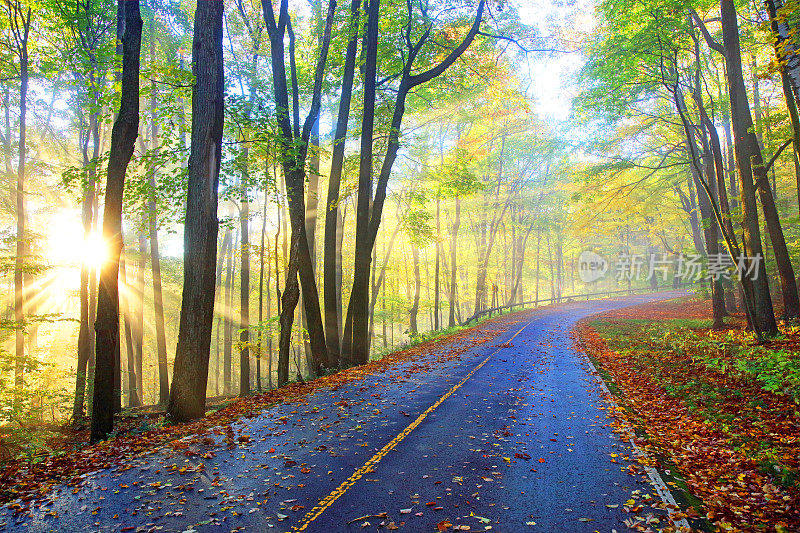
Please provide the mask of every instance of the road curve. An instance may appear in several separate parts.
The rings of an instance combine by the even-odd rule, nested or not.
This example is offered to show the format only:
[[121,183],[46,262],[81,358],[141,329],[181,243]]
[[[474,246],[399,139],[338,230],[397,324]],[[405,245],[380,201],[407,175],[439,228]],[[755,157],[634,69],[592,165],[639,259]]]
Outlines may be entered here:
[[[210,435],[215,441],[195,439],[136,459],[124,467],[93,472],[74,485],[57,487],[44,500],[22,505],[21,509],[0,508],[0,530],[34,532],[61,531],[296,531],[333,532],[390,530],[431,532],[449,526],[448,530],[508,532],[524,531],[569,532],[625,530],[624,521],[632,516],[623,507],[631,499],[657,504],[659,499],[643,475],[629,473],[634,453],[627,442],[611,430],[602,391],[591,368],[573,348],[569,334],[577,321],[595,313],[684,294],[672,292],[569,304],[520,313],[476,328],[476,336],[499,331],[492,339],[470,348],[449,344],[422,360],[406,362],[335,390],[323,388],[300,403],[281,404],[234,425],[236,446],[224,446],[222,435]],[[663,512],[651,511],[664,525]]]

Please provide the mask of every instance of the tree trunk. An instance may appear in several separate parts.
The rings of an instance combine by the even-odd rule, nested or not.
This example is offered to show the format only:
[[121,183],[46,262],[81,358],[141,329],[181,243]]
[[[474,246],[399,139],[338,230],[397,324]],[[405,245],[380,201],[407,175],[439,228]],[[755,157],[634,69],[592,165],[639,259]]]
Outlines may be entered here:
[[351,0],[349,36],[346,52],[337,124],[334,135],[331,168],[328,189],[325,220],[324,251],[324,279],[325,334],[331,367],[340,367],[341,345],[340,333],[341,319],[339,309],[341,305],[341,284],[337,272],[342,266],[337,267],[337,260],[341,252],[339,200],[339,194],[352,96],[355,66],[358,44],[358,30],[361,0]]
[[[793,154],[798,202],[798,206],[800,210],[800,119],[798,115],[797,97],[800,93],[800,84],[795,83],[793,88],[789,73],[789,58],[793,60],[798,68],[794,69],[798,75],[797,81],[800,81],[800,55],[796,49],[791,48],[787,50],[786,45],[793,47],[792,40],[787,38],[789,34],[786,27],[786,21],[778,22],[777,17],[776,4],[783,4],[782,0],[767,0],[766,3],[771,21],[772,32],[775,38],[775,52],[780,68],[782,87],[792,126]],[[782,46],[783,42],[787,44]]]
[[195,80],[192,102],[192,137],[189,161],[187,206],[184,234],[184,281],[178,339],[168,414],[174,421],[184,421],[204,416],[214,301],[214,290],[218,227],[217,212],[217,198],[224,113],[224,78],[222,40],[223,2],[199,2],[196,7],[192,57]]
[[15,44],[19,61],[20,87],[18,165],[15,191],[16,227],[14,282],[15,357],[15,385],[13,406],[15,410],[21,408],[21,400],[24,388],[25,355],[24,314],[25,299],[23,281],[25,258],[27,253],[25,189],[25,173],[27,150],[26,140],[27,130],[27,98],[29,78],[28,38],[31,24],[31,8],[27,9],[27,15],[23,14],[22,7],[19,3],[14,3],[14,15],[9,15],[18,30]]
[[520,236],[519,250],[518,254],[519,256],[517,262],[516,275],[512,289],[506,305],[511,305],[522,299],[517,297],[520,292],[519,286],[520,286],[522,276],[525,257],[526,245],[530,234],[534,228],[535,222],[530,224],[524,234]]
[[[753,126],[742,71],[737,17],[733,0],[720,0],[720,6],[725,52],[725,59],[731,109],[731,114],[734,138],[734,148],[741,186],[744,242],[744,254],[751,258],[763,258],[756,200],[754,178],[759,181],[759,174],[754,175],[754,167],[763,169],[763,164],[755,135],[752,131]],[[778,333],[769,288],[765,264],[762,259],[756,267],[757,277],[754,281],[755,328],[762,333],[770,336]]]
[[[288,3],[281,2],[277,22],[272,3],[264,2],[264,16],[271,45],[274,96],[278,119],[278,138],[281,149],[292,156],[283,159],[283,173],[286,186],[292,232],[292,248],[287,275],[287,283],[295,284],[298,273],[301,280],[305,312],[308,320],[309,340],[314,358],[314,373],[319,375],[324,367],[329,366],[324,331],[314,268],[305,228],[305,206],[304,189],[306,177],[305,168],[311,131],[319,117],[322,85],[336,3],[332,1],[329,5],[314,76],[314,87],[310,112],[301,130],[299,115],[299,92],[294,48],[295,38],[288,12]],[[281,349],[288,350],[295,307],[288,308],[284,306],[282,310]],[[287,30],[289,39],[290,70],[293,92],[293,121],[289,113],[289,97],[284,42]],[[287,285],[284,295],[284,303],[297,303],[292,295],[293,289]],[[291,261],[292,253],[296,253],[295,262]]]
[[[691,161],[690,169],[695,184],[702,222],[708,260],[719,256],[719,230],[711,207],[716,198],[710,197],[703,188],[700,162],[694,159],[699,153],[694,134],[694,128],[689,128],[688,114],[684,97],[680,87],[677,82],[673,93],[677,111],[681,116],[686,141],[687,153]],[[727,313],[725,308],[724,291],[720,277],[710,276],[709,281],[711,288],[713,328],[718,329],[724,327],[724,317]],[[702,159],[707,183],[712,191],[715,183],[715,170],[713,156],[709,147],[705,130],[700,128],[703,152]],[[697,106],[702,106],[700,79],[700,56],[699,41],[693,33],[696,64],[693,89]]]
[[227,396],[232,395],[232,353],[233,331],[234,330],[232,312],[233,314],[233,285],[235,266],[234,259],[233,244],[231,244],[230,254],[227,259],[227,265],[225,282],[223,332],[223,394]]
[[460,225],[460,197],[456,195],[455,202],[455,213],[451,236],[451,264],[450,287],[450,295],[449,310],[448,327],[452,329],[456,324],[455,316],[456,300],[457,272],[457,238]]
[[353,286],[348,308],[348,321],[352,320],[352,339],[343,338],[343,356],[347,364],[365,364],[368,360],[368,302],[370,263],[373,250],[368,246],[369,235],[370,211],[375,208],[372,203],[373,167],[373,153],[376,99],[377,67],[379,0],[369,0],[366,10],[367,24],[364,48],[365,61],[364,72],[364,98],[363,103],[359,175],[356,211],[356,243],[354,257]]
[[143,403],[145,402],[145,392],[143,384],[143,353],[144,331],[144,297],[145,277],[147,250],[147,240],[143,232],[139,231],[137,236],[138,244],[138,255],[136,279],[135,302],[136,308],[132,310],[133,318],[133,327],[132,332],[137,371],[138,390]]
[[409,311],[410,313],[410,334],[412,337],[418,334],[417,316],[419,307],[421,283],[420,272],[419,251],[416,245],[412,243],[412,246],[411,244],[414,269],[414,287],[413,304]]
[[399,232],[401,225],[397,223],[385,251],[384,260],[376,281],[373,274],[373,282],[370,303],[370,316],[372,317],[378,296],[378,291],[383,287],[385,290],[385,283],[386,271],[396,237]]
[[[80,279],[80,320],[78,342],[78,356],[76,374],[76,389],[74,398],[72,418],[74,422],[78,422],[85,414],[84,409],[88,363],[91,356],[91,340],[93,336],[89,329],[91,321],[89,305],[89,279],[91,266],[84,261],[81,266]],[[85,186],[82,204],[82,218],[84,242],[91,237],[93,222],[93,204],[96,184],[91,178]],[[89,161],[84,148],[84,165],[88,167]]]
[[[372,187],[372,138],[374,122],[375,78],[378,30],[377,24],[379,11],[378,0],[369,3],[368,14],[367,43],[365,55],[365,90],[362,132],[361,163],[359,175],[359,201],[357,207],[355,254],[353,283],[347,316],[352,316],[352,352],[349,356],[352,362],[358,364],[366,362],[369,350],[368,321],[369,265],[372,251],[380,224],[388,181],[400,147],[400,133],[408,94],[414,87],[424,84],[445,72],[468,48],[478,33],[486,1],[480,0],[475,19],[469,31],[459,46],[452,50],[441,63],[428,70],[418,74],[412,74],[415,52],[411,51],[410,56],[405,65],[399,85],[390,126],[386,151],[378,178],[371,209],[369,203]],[[367,201],[362,203],[362,193]]]
[[335,259],[336,289],[336,300],[337,320],[340,327],[343,323],[343,255],[342,250],[344,239],[345,222],[347,213],[347,203],[343,208],[337,212],[336,248]]
[[[227,320],[227,314],[228,300],[225,298],[223,290],[223,280],[228,285],[229,277],[223,278],[224,269],[227,267],[227,272],[230,272],[230,265],[226,264],[225,260],[228,256],[232,243],[232,237],[230,228],[226,228],[219,249],[216,260],[217,262],[215,272],[215,305],[217,313],[216,357],[216,370],[214,378],[215,388],[215,394],[219,395],[220,371],[220,330],[225,331]],[[222,297],[222,303],[217,302]],[[225,343],[225,336],[221,342]],[[220,313],[219,307],[223,308]]]
[[[256,388],[259,393],[262,389],[261,362],[262,358],[263,340],[263,315],[264,293],[264,277],[265,255],[265,241],[267,208],[267,198],[265,194],[262,216],[262,221],[259,254],[259,286],[258,309],[258,333],[256,361]],[[268,303],[269,301],[269,293],[268,295]]]
[[439,238],[441,230],[440,225],[440,200],[437,196],[436,203],[436,223],[437,239],[435,245],[435,258],[434,281],[434,317],[433,330],[439,330],[440,326],[440,315],[439,311],[440,301],[440,242]]
[[[790,11],[784,4],[784,0],[766,0],[767,9],[771,20],[776,53],[781,70],[785,73],[794,94],[796,102],[800,102],[800,49],[798,48],[796,20],[797,14]],[[795,25],[792,24],[792,17],[795,17]]]
[[[159,384],[159,405],[166,406],[169,400],[169,383],[163,297],[158,232],[156,194],[156,182],[155,169],[148,177],[149,190],[148,201],[148,225],[153,286],[154,315],[156,334],[157,353]],[[158,126],[156,120],[156,91],[155,82],[152,82],[150,103],[151,109],[151,148],[157,156],[158,150]],[[154,26],[151,18],[150,29],[150,56],[151,64],[155,64]]]
[[128,376],[127,375],[128,400],[127,405],[129,408],[142,406],[140,391],[138,389],[136,361],[133,345],[133,339],[129,303],[130,286],[127,281],[126,264],[126,260],[120,259],[120,278],[126,289],[120,299],[120,303],[122,306],[122,315],[124,319],[124,327],[126,343],[126,349]]
[[291,342],[292,323],[294,319],[293,315],[299,299],[299,287],[297,279],[298,263],[298,239],[293,235],[291,240],[285,285],[281,299],[280,330],[277,386],[282,387],[288,384]]
[[125,174],[133,152],[139,126],[139,72],[142,26],[138,0],[125,0],[125,27],[123,41],[122,91],[119,112],[112,129],[110,158],[108,163],[104,213],[103,218],[103,237],[109,247],[109,256],[102,267],[98,297],[97,317],[95,322],[96,342],[91,440],[95,442],[106,438],[113,429],[114,381],[119,345],[119,314],[118,283],[120,254],[122,250],[122,206]]
[[[250,394],[250,357],[249,342],[250,272],[249,227],[249,203],[247,195],[247,172],[246,167],[242,182],[240,217],[241,233],[241,275],[240,298],[240,320],[239,324],[240,334],[239,339],[241,344],[240,359],[240,378],[239,395],[244,396]],[[244,152],[245,162],[248,156],[248,149],[245,145]]]
[[537,226],[537,246],[536,273],[536,279],[535,296],[536,306],[538,306],[539,298],[540,272],[540,261],[541,239],[541,228]]

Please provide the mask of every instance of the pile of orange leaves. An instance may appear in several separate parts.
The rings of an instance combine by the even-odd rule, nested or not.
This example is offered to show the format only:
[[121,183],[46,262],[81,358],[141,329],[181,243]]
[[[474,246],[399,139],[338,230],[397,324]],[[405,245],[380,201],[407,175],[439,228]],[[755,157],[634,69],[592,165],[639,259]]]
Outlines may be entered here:
[[[668,459],[678,470],[692,494],[701,500],[701,514],[720,531],[800,531],[800,480],[779,476],[779,472],[800,473],[800,417],[798,407],[790,397],[764,391],[759,383],[730,371],[723,372],[705,367],[692,357],[691,348],[684,351],[664,349],[663,345],[622,349],[637,337],[635,327],[628,319],[659,321],[690,318],[709,318],[709,302],[679,301],[643,305],[605,315],[601,319],[626,328],[628,338],[603,338],[585,320],[577,329],[577,343],[612,380],[621,409],[617,412],[620,426],[630,424],[645,432],[646,437],[640,444],[654,454]],[[711,408],[723,411],[719,417],[705,415],[702,395],[693,395],[697,388],[714,391],[722,399]],[[702,335],[714,335],[713,331],[698,331]],[[763,460],[767,455],[774,461],[768,464]],[[785,344],[793,345],[790,338]],[[618,350],[610,349],[612,343]]]

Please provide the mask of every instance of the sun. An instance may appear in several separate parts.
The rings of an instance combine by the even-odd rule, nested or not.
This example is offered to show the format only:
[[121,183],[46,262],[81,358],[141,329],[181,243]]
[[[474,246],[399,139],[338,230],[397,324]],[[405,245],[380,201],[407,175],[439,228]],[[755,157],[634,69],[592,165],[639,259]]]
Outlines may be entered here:
[[49,263],[54,266],[86,266],[93,269],[100,269],[104,263],[108,260],[109,254],[108,246],[99,232],[92,232],[84,237],[84,231],[76,212],[62,212],[54,215],[54,221],[50,224],[47,234],[47,240],[46,255]]

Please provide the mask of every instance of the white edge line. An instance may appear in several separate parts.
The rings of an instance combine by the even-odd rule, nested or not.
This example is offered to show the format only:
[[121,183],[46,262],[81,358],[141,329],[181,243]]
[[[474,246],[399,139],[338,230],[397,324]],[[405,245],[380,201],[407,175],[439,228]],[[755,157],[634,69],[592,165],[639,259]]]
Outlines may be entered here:
[[[644,469],[662,501],[667,504],[676,506],[680,509],[669,488],[665,483],[657,470],[651,466],[647,465],[641,465]],[[595,367],[589,356],[585,352],[585,359],[589,366],[594,372],[594,377],[599,383],[602,389],[606,394],[605,400],[616,412],[619,407],[601,375]],[[630,427],[626,432],[627,440],[631,445],[638,456],[643,457],[647,457],[647,455],[635,442],[631,434]],[[675,525],[679,527],[691,528],[688,522],[684,517],[674,521]]]

